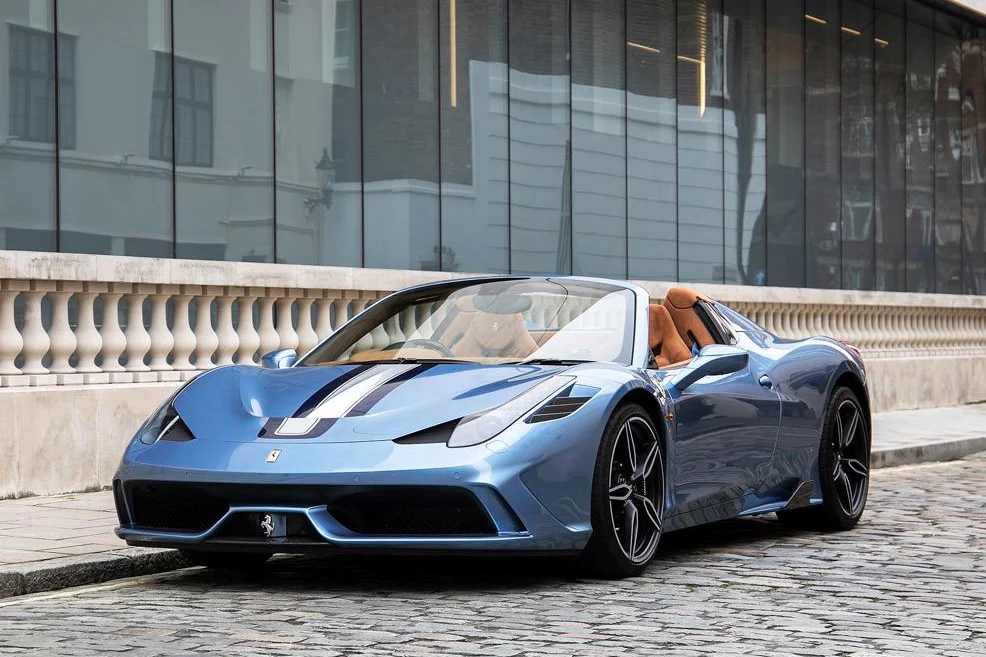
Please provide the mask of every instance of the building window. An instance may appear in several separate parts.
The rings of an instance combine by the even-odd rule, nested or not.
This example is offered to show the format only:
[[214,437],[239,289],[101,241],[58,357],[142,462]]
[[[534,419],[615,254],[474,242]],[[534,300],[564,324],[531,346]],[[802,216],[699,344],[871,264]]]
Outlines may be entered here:
[[354,0],[337,0],[335,7],[334,50],[334,83],[350,87],[355,86],[356,37],[355,33],[356,11]]
[[[10,135],[24,141],[55,143],[55,83],[54,48],[51,33],[10,24],[10,91],[9,95]],[[75,40],[67,35],[59,35],[59,99],[60,148],[72,150],[75,146]]]
[[[174,57],[174,73],[176,148],[175,164],[181,166],[211,167],[213,162],[213,98],[214,66],[205,63]],[[167,161],[171,160],[171,137],[172,121],[170,97],[171,80],[169,75],[172,59],[168,53],[157,53],[152,98],[152,114],[150,144],[150,158]]]
[[157,52],[155,59],[155,69],[152,96],[150,141],[149,148],[149,158],[171,162],[172,130],[172,120],[170,96],[171,88],[171,58],[170,53]]

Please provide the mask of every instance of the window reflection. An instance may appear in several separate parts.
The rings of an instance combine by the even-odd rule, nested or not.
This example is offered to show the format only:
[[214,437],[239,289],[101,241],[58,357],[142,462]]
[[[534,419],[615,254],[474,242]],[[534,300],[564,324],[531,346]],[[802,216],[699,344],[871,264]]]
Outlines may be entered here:
[[875,150],[876,186],[875,190],[876,248],[876,289],[900,291],[905,289],[906,244],[904,230],[906,214],[905,164],[906,124],[904,19],[898,16],[881,12],[876,15],[874,43],[876,73]]
[[677,279],[677,152],[676,53],[676,24],[671,20],[676,10],[676,0],[627,0],[627,80],[627,192],[629,277],[668,281]]
[[272,261],[274,228],[271,47],[271,4],[264,2],[174,0],[174,89],[176,253],[178,257],[224,260]]
[[511,269],[519,273],[570,273],[572,268],[571,127],[569,48],[569,9],[567,0],[511,0],[509,5],[510,57],[510,181]]
[[[164,130],[170,85],[170,6],[164,1],[133,3],[122,0],[62,0],[57,3],[59,28],[76,36],[59,42],[59,118],[60,247],[63,251],[138,256],[169,257],[173,256],[171,151],[170,130]],[[81,99],[113,100],[109,102],[83,102],[76,106],[76,86]],[[150,137],[156,129],[160,139]],[[154,151],[155,143],[164,150]]]
[[937,292],[952,293],[961,293],[961,243],[962,233],[961,208],[961,53],[958,39],[949,34],[937,32],[935,36],[934,103],[935,129],[935,186],[935,288]]
[[762,0],[724,0],[724,74],[725,78],[724,101],[726,110],[724,116],[725,151],[724,160],[725,282],[760,285],[766,284],[766,270],[750,256],[753,245],[762,250],[766,226],[758,220],[765,207],[766,162],[764,76],[764,4]]
[[506,0],[440,0],[441,18],[440,46],[442,87],[441,110],[441,201],[442,269],[506,273],[509,269],[509,178],[507,96],[507,31]]
[[[766,29],[767,205],[761,216],[765,222],[766,249],[758,249],[755,244],[751,252],[751,272],[765,271],[767,285],[800,286],[805,285],[805,122],[806,96],[804,87],[805,47],[803,36],[806,27],[802,2],[786,0],[766,0]],[[813,132],[818,126],[812,121]],[[754,234],[762,234],[758,228]]]
[[290,11],[274,11],[275,57],[275,125],[277,169],[276,193],[277,227],[277,259],[282,262],[358,266],[362,265],[363,188],[361,182],[359,56],[358,30],[359,3],[352,0],[334,0],[321,3],[306,2],[293,4]]
[[906,217],[907,257],[907,290],[917,292],[931,291],[933,278],[934,182],[933,118],[933,78],[934,35],[930,27],[910,21],[907,26],[907,93],[906,97],[907,117],[906,149],[907,195]]
[[679,228],[678,233],[679,279],[700,282],[724,282],[723,228],[723,83],[723,21],[721,0],[690,0],[678,3],[678,178]]
[[964,229],[963,250],[964,270],[963,274],[964,292],[970,294],[986,294],[986,56],[983,28],[972,28],[970,37],[962,44],[962,172],[962,217]]
[[840,206],[842,226],[842,287],[850,289],[871,289],[874,285],[874,112],[873,59],[874,53],[873,10],[871,6],[852,0],[843,0],[840,27],[842,50],[841,64],[842,168],[842,197]]
[[7,90],[0,112],[6,112],[6,121],[0,114],[0,249],[49,251],[56,249],[55,228],[55,115],[53,11],[50,2],[20,3],[0,3],[0,45],[7,62],[0,70],[0,88]]
[[623,0],[581,0],[572,4],[572,141],[572,206],[573,274],[622,278],[626,277],[626,177],[625,93],[624,89],[625,51]]

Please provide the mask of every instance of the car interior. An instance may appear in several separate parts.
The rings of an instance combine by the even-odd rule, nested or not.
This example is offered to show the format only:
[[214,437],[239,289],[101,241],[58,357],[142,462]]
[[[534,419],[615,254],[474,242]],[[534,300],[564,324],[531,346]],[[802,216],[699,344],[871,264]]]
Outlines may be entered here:
[[648,339],[654,366],[659,368],[676,367],[688,362],[702,348],[710,344],[723,343],[728,341],[723,329],[717,325],[707,308],[712,302],[707,296],[685,287],[674,287],[667,290],[662,304],[651,304],[648,309],[649,313]]

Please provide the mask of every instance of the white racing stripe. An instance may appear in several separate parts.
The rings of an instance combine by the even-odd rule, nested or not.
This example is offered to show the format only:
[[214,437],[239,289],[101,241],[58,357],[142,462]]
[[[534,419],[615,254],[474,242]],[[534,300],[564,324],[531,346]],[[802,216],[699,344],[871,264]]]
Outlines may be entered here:
[[338,389],[329,394],[313,409],[306,416],[287,418],[281,423],[275,433],[279,435],[305,435],[314,429],[319,420],[343,418],[356,405],[380,386],[397,377],[415,368],[417,364],[405,365],[380,365],[374,366],[344,384]]

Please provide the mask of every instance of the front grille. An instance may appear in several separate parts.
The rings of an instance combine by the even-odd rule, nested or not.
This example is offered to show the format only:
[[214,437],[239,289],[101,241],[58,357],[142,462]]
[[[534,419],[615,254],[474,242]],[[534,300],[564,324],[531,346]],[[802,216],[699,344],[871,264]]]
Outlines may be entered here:
[[339,523],[355,533],[368,535],[432,536],[455,535],[490,535],[496,533],[496,529],[489,517],[472,494],[460,488],[434,488],[374,490],[351,494],[331,502],[327,509]]
[[[411,487],[359,488],[341,486],[279,485],[134,481],[124,486],[132,518],[131,526],[165,531],[202,532],[215,525],[232,506],[274,507],[288,506],[305,508],[323,506],[344,527],[358,534],[384,536],[496,535],[496,528],[484,508],[470,491],[456,487]],[[235,513],[220,529],[220,536],[231,538],[246,536],[254,531],[250,523],[251,514]],[[303,538],[311,529],[306,522],[292,528]]]
[[225,514],[229,507],[227,503],[203,490],[191,485],[171,483],[136,483],[129,486],[129,494],[134,525],[142,528],[184,532],[201,532],[211,527]]

